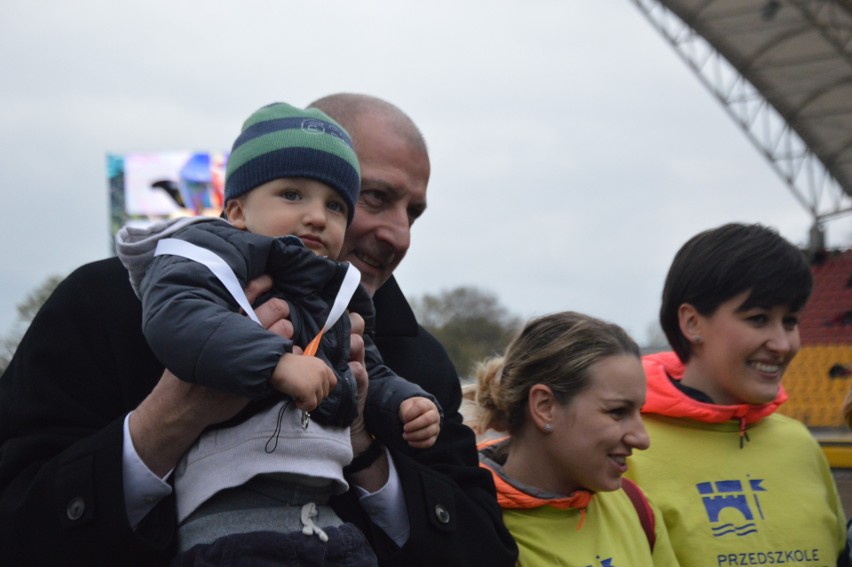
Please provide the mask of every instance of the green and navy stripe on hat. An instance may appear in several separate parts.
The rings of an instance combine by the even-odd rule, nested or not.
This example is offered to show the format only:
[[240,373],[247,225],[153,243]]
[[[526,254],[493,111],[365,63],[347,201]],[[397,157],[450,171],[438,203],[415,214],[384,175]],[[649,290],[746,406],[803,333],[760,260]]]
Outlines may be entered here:
[[313,179],[329,185],[341,195],[348,207],[348,223],[351,223],[360,189],[360,169],[350,136],[342,127],[318,109],[300,109],[285,103],[274,103],[258,110],[245,121],[240,135],[234,143],[226,165],[225,202],[242,195],[261,185],[277,178],[300,177]]

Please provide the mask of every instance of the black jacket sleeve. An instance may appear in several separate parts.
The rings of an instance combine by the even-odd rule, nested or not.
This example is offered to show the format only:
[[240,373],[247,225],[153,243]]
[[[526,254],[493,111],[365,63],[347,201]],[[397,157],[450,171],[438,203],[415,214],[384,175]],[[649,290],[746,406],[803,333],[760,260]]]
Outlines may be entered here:
[[123,419],[153,388],[163,371],[140,334],[140,305],[117,258],[81,267],[61,283],[36,316],[0,381],[0,527],[0,557],[4,565],[165,565],[173,552],[174,506],[172,498],[162,500],[136,531],[129,527],[125,509],[122,476]]

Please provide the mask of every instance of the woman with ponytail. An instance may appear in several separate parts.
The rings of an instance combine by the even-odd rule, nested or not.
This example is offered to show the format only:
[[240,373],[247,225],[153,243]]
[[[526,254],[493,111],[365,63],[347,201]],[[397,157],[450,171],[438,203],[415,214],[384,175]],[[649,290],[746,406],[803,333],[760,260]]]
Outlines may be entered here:
[[620,327],[574,312],[562,312],[531,320],[502,356],[482,362],[477,371],[478,428],[508,432],[508,436],[480,444],[480,465],[492,472],[504,521],[518,544],[520,566],[678,566],[661,518],[634,484],[623,480],[627,459],[634,451],[648,449],[649,440],[640,416],[646,388],[637,345]]

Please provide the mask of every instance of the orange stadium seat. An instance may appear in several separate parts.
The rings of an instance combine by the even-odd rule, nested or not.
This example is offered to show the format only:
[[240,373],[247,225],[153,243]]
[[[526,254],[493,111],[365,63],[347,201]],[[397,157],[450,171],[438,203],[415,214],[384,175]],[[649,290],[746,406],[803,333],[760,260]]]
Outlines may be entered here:
[[835,363],[846,364],[852,362],[852,345],[819,345],[817,346],[804,346],[785,373],[783,383],[789,397],[789,401],[781,407],[779,412],[800,420],[810,427],[845,427],[842,412],[842,405],[847,393],[852,385],[852,376],[833,378],[829,377],[829,370]]
[[852,287],[846,285],[852,277],[852,250],[828,252],[821,262],[813,266],[814,288],[811,298],[800,317],[800,331],[803,347],[786,372],[783,383],[790,399],[779,409],[780,413],[799,419],[812,429],[834,429],[844,432],[847,428],[842,413],[843,402],[852,385],[852,376],[830,377],[829,371],[835,364],[848,365],[852,370],[852,325],[841,323],[843,315],[852,308]]

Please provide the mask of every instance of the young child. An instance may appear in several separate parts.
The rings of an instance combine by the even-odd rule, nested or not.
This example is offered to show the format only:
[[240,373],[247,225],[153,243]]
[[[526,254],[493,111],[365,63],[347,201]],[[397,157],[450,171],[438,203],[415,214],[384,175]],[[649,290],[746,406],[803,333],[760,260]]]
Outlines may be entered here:
[[[403,414],[417,431],[408,431],[411,447],[430,447],[436,439],[429,428],[440,423],[440,411],[433,397],[385,367],[369,335],[373,320],[372,302],[363,287],[356,287],[351,302],[341,288],[353,284],[349,265],[335,262],[359,194],[360,170],[348,133],[322,112],[277,103],[259,109],[247,119],[227,161],[224,219],[194,218],[158,224],[146,229],[123,228],[117,236],[117,250],[143,303],[143,331],[154,353],[179,378],[249,398],[253,403],[234,420],[202,435],[175,470],[180,551],[241,532],[269,530],[294,534],[297,548],[302,533],[316,533],[324,541],[342,523],[325,503],[331,495],[348,490],[343,468],[353,459],[348,427],[357,414],[357,388],[349,366],[349,319],[344,315],[322,335],[315,357],[293,353],[295,347],[305,348],[321,333],[334,303],[345,305],[365,318],[366,362],[370,380],[365,411],[366,428],[383,443],[405,450]],[[265,273],[274,280],[273,293],[287,300],[295,333],[291,342],[267,330],[244,314],[254,315],[242,291],[249,281]],[[344,536],[335,543],[340,547],[353,539]]]
[[844,514],[831,472],[821,449],[803,424],[774,412],[787,399],[780,380],[799,349],[798,315],[812,291],[812,274],[803,253],[772,230],[759,225],[728,224],[696,235],[678,251],[667,275],[660,312],[661,325],[675,352],[646,355],[643,360],[649,390],[642,414],[651,440],[651,449],[632,455],[628,473],[661,509],[680,563],[692,567],[784,563],[800,565],[835,565],[845,541]]

